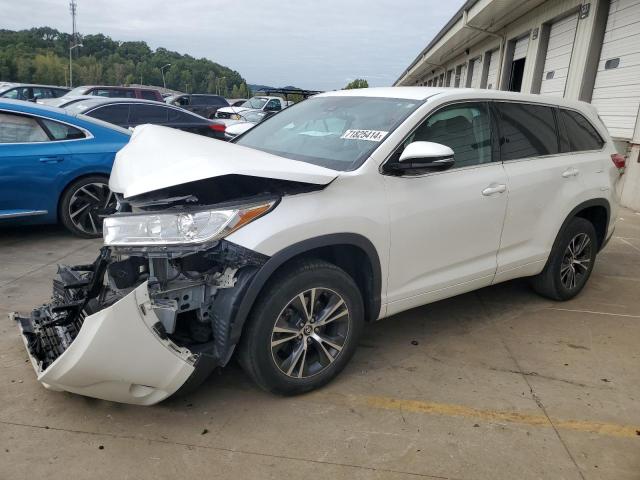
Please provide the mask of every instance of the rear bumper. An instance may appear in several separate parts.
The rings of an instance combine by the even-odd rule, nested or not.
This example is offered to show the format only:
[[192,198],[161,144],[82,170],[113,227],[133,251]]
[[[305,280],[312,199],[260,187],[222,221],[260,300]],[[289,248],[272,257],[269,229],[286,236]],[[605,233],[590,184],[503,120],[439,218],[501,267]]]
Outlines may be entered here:
[[[45,306],[35,310],[29,317],[12,314],[13,319],[18,322],[26,348],[39,381],[47,388],[59,391],[66,391],[106,400],[142,405],[150,405],[161,401],[173,394],[186,382],[195,370],[196,357],[187,349],[179,347],[166,337],[158,327],[160,320],[154,311],[149,295],[148,284],[144,282],[112,305],[84,318],[77,335],[68,346],[52,363],[47,365],[35,351],[44,347],[42,342],[64,342],[64,332],[53,330],[45,325],[50,319],[43,321],[43,310],[51,307]],[[61,338],[49,338],[57,332],[61,334]]]

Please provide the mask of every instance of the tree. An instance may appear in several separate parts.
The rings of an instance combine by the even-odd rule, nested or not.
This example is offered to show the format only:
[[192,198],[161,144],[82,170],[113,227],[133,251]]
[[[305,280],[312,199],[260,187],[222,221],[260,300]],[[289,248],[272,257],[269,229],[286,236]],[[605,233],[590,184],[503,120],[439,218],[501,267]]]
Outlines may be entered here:
[[352,89],[367,88],[369,87],[368,82],[366,79],[355,79],[349,83],[344,87],[345,91],[347,89]]
[[[172,64],[164,70],[166,87],[176,90],[188,89],[190,93],[219,93],[224,96],[235,91],[242,98],[249,96],[245,81],[238,72],[205,58],[198,59],[159,47],[154,51],[143,41],[118,42],[103,34],[80,36],[83,46],[74,50],[73,55],[74,83],[120,85],[143,82],[148,85],[162,86],[161,66]],[[71,35],[49,27],[40,27],[27,30],[13,31],[0,28],[0,81],[30,82],[63,85],[67,83],[69,47],[72,43]]]

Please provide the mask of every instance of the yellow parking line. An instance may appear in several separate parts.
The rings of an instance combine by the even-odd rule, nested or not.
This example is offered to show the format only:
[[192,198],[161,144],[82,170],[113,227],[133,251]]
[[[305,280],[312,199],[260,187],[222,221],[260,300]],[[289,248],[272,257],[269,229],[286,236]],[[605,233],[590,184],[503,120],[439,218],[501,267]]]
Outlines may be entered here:
[[[342,399],[351,406],[364,406],[369,408],[445,416],[462,417],[493,423],[501,423],[506,422],[535,427],[552,427],[546,416],[507,411],[479,409],[461,405],[400,399],[387,397],[348,395]],[[639,435],[640,427],[608,423],[579,420],[569,420],[551,419],[556,429],[570,430],[607,436],[628,438],[633,437],[640,439]],[[332,395],[332,399],[336,399],[339,403],[343,403]]]

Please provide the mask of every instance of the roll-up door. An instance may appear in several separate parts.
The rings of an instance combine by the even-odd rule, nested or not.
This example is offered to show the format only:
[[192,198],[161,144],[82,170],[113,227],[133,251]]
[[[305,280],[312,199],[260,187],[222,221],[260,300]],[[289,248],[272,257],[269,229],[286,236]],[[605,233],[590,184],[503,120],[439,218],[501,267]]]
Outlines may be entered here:
[[465,64],[457,66],[456,69],[456,77],[454,83],[454,85],[456,88],[465,86],[466,78],[466,64]]
[[549,34],[549,40],[545,60],[540,93],[543,94],[564,96],[568,72],[574,44],[578,22],[578,14],[576,13],[551,24]]
[[511,63],[510,73],[508,85],[508,90],[513,91],[520,92],[522,87],[527,51],[529,43],[529,36],[528,34],[515,41],[512,60]]
[[488,62],[487,77],[486,88],[491,89],[497,89],[498,87],[497,83],[499,58],[499,50],[495,50],[487,54],[488,57],[486,61]]
[[529,41],[529,34],[516,41],[514,49],[513,60],[517,60],[522,59],[526,57]]
[[640,0],[613,0],[611,4],[591,103],[598,109],[600,115],[612,136],[627,139],[632,138],[640,103]]
[[459,86],[463,88],[466,84],[467,68],[466,63],[464,66],[463,64],[460,73],[460,84]]
[[480,88],[482,66],[481,57],[474,59],[471,63],[471,68],[468,75],[471,75],[469,86],[472,88]]

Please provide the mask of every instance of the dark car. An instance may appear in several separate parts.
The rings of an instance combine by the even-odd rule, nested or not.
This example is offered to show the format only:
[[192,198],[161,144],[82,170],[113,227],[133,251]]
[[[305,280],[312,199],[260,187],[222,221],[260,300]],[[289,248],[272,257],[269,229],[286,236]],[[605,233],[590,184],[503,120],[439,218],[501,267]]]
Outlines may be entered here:
[[198,114],[206,118],[214,118],[217,111],[220,108],[229,106],[228,102],[223,96],[208,94],[184,94],[169,97],[165,100],[167,104],[178,106]]
[[9,83],[4,84],[0,84],[0,97],[9,99],[31,101],[35,101],[41,99],[48,99],[57,98],[67,94],[70,90],[69,88],[63,87],[44,85],[29,84]]
[[225,139],[225,124],[207,119],[178,107],[151,101],[135,99],[104,99],[92,98],[72,103],[66,107],[67,113],[82,114],[114,124],[124,128],[131,128],[143,124],[155,124],[179,129],[185,131],[223,140]]
[[[134,98],[165,102],[159,90],[149,88],[114,86],[79,86],[65,94],[65,97],[72,98],[86,95],[93,96],[111,98]],[[50,104],[51,102],[44,101],[45,104]]]

